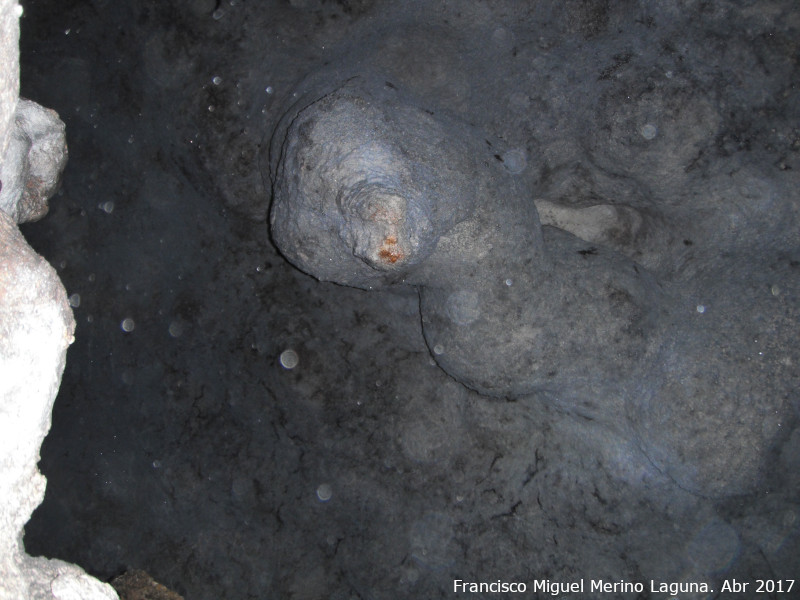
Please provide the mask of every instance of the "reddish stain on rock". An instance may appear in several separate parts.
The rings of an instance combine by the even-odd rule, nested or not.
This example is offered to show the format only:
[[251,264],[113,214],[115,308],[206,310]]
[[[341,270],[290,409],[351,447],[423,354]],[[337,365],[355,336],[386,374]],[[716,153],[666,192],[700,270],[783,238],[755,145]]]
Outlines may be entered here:
[[393,264],[404,258],[404,254],[397,245],[397,238],[394,236],[389,236],[384,239],[384,241],[378,253],[382,261],[388,263]]

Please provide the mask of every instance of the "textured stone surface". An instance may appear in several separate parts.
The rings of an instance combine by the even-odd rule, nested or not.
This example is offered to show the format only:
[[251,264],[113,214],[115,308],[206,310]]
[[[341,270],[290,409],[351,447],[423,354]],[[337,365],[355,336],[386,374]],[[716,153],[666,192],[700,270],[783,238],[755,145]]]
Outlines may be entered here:
[[50,427],[51,412],[64,367],[67,347],[72,343],[75,324],[63,286],[54,269],[29,246],[17,228],[18,222],[41,216],[46,212],[46,200],[55,190],[66,156],[63,125],[53,112],[25,100],[18,101],[18,20],[21,10],[17,3],[1,0],[0,5],[0,157],[0,179],[2,183],[0,194],[0,600],[111,600],[117,597],[110,587],[87,575],[80,567],[60,561],[27,556],[23,544],[23,527],[44,497],[46,481],[38,468],[40,447]]
[[120,600],[183,600],[183,597],[168,589],[154,580],[146,572],[139,570],[133,570],[125,573],[113,579],[111,584],[119,595]]
[[5,154],[11,135],[11,126],[19,93],[19,27],[18,22],[22,9],[16,0],[1,0],[0,5],[0,157]]
[[40,447],[50,427],[51,411],[64,367],[67,346],[73,341],[74,322],[63,287],[54,269],[30,248],[9,216],[0,210],[0,457],[0,578],[0,596],[3,600],[52,599],[62,600],[111,599],[117,597],[110,588],[85,574],[79,567],[60,561],[26,556],[22,542],[23,527],[44,496],[46,481],[37,468]]
[[465,125],[438,121],[423,110],[403,101],[391,84],[370,80],[368,74],[322,96],[303,97],[284,119],[284,124],[274,135],[275,203],[271,216],[273,236],[294,262],[322,279],[367,289],[405,275],[433,252],[441,235],[475,211],[487,183],[471,175],[478,172],[484,157],[475,134],[470,135]]
[[3,183],[0,193],[0,208],[18,223],[37,220],[48,212],[47,200],[56,192],[67,158],[67,152],[64,124],[55,112],[28,100],[20,99],[15,112],[9,145],[0,167],[0,179]]
[[[571,581],[708,581],[795,578],[800,566],[800,439],[797,434],[796,289],[798,134],[798,3],[789,0],[584,1],[333,1],[67,3],[41,0],[26,6],[23,36],[23,95],[59,111],[70,133],[70,169],[48,217],[21,230],[59,271],[74,305],[77,329],[41,462],[49,493],[25,530],[28,551],[73,561],[104,580],[138,567],[187,598],[436,598],[452,596],[453,581]],[[556,329],[542,363],[577,355],[550,389],[505,398],[477,392],[441,369],[436,360],[458,362],[446,343],[437,356],[424,336],[417,288],[388,284],[404,271],[400,257],[383,271],[339,249],[372,291],[316,280],[293,266],[272,245],[266,220],[271,193],[270,152],[297,112],[312,135],[337,132],[337,124],[308,103],[319,89],[326,96],[354,75],[380,74],[374,105],[349,112],[354,128],[383,122],[391,138],[377,138],[402,167],[402,144],[419,154],[429,138],[398,143],[403,116],[387,107],[405,104],[424,115],[451,140],[480,132],[469,181],[485,180],[514,194],[481,194],[474,210],[417,265],[439,274],[442,311],[427,332],[464,336],[462,361],[528,332],[489,329],[479,344],[466,336],[487,315],[517,305],[526,319],[525,287]],[[537,209],[543,230],[518,252],[540,252],[546,280],[558,282],[579,310],[566,311],[552,290],[509,278],[503,260],[475,274],[485,283],[444,292],[475,256],[451,263],[459,248],[473,252],[480,237],[513,246],[512,229],[537,235],[529,220],[509,223],[526,198]],[[651,312],[658,324],[625,361],[584,346],[625,325],[624,310],[604,323],[589,308],[614,309],[601,287],[619,278],[669,312]],[[297,157],[328,166],[324,148],[296,143]],[[348,248],[343,218],[317,239]],[[495,357],[458,375],[477,388]],[[505,388],[521,379],[515,354],[504,377],[487,379]],[[429,180],[415,164],[411,186],[424,191]],[[428,263],[449,245],[448,264]],[[389,219],[361,229],[385,234]],[[325,204],[309,195],[304,211]],[[331,150],[349,143],[343,130]]]
[[[716,216],[699,215],[700,200],[689,199],[678,211],[655,200],[636,207],[600,203],[583,209],[566,202],[540,201],[551,226],[543,234],[531,193],[518,184],[514,171],[503,168],[478,132],[448,120],[443,122],[399,96],[394,84],[358,75],[327,92],[320,89],[291,108],[274,137],[272,236],[281,251],[298,267],[321,280],[369,288],[386,283],[413,285],[419,290],[422,328],[433,357],[448,374],[481,394],[518,399],[529,394],[544,394],[564,410],[603,422],[626,435],[635,430],[641,448],[654,463],[690,491],[712,496],[742,493],[754,488],[770,449],[779,442],[792,415],[789,398],[795,382],[790,368],[800,360],[790,339],[799,322],[796,275],[780,252],[796,252],[797,199],[790,190],[761,189],[747,210],[760,213],[756,202],[769,202],[769,217],[784,215],[789,237],[771,239],[772,251],[760,248],[756,272],[740,256],[724,259],[697,251],[709,265],[688,273],[698,256],[676,262],[671,247],[683,232],[679,215],[695,211],[694,227],[706,231],[720,228]],[[674,139],[649,155],[663,167],[623,160],[631,169],[629,177],[645,172],[640,184],[670,195],[685,176],[688,157],[698,151]],[[659,104],[649,112],[680,130],[680,111],[692,113],[687,127],[696,133],[692,118],[711,126],[705,103],[693,104],[685,94],[665,97],[674,115]],[[733,250],[754,253],[750,239],[720,234]],[[754,354],[759,339],[780,352]],[[703,307],[691,303],[696,290],[704,290]],[[611,156],[621,154],[612,144],[599,146]],[[721,273],[735,268],[736,275],[719,284]],[[769,290],[781,288],[782,303]],[[781,371],[779,387],[769,377]],[[619,126],[632,131],[632,120]],[[633,121],[649,124],[627,111]]]

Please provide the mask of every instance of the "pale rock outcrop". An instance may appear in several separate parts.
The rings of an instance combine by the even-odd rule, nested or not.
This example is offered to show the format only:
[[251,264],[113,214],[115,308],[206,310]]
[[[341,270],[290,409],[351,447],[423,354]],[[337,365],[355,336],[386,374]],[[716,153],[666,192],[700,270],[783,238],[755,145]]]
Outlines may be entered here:
[[55,270],[27,244],[17,227],[18,222],[39,218],[47,212],[47,199],[55,190],[66,159],[64,126],[55,113],[26,100],[18,100],[18,20],[22,8],[14,1],[0,0],[0,156],[0,175],[3,185],[0,195],[0,600],[109,600],[117,598],[112,588],[87,575],[80,567],[62,561],[27,556],[23,544],[23,527],[43,499],[47,482],[37,467],[41,445],[50,427],[52,409],[64,367],[67,348],[73,339],[74,321],[64,288]]

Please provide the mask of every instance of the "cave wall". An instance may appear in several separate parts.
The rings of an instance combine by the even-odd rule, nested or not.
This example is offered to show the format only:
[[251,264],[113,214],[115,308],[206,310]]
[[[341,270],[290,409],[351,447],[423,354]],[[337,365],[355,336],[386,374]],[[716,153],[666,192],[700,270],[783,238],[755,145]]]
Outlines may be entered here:
[[22,539],[24,525],[44,498],[46,481],[37,466],[41,444],[50,427],[52,409],[64,367],[67,348],[73,341],[74,321],[64,288],[55,270],[27,244],[17,226],[18,222],[30,220],[47,212],[47,199],[54,191],[66,158],[64,126],[55,113],[19,97],[18,20],[23,10],[15,0],[1,0],[0,5],[0,153],[3,157],[0,167],[0,332],[0,507],[0,599],[5,600],[110,600],[117,597],[112,588],[87,575],[80,567],[60,560],[30,557],[25,553]]

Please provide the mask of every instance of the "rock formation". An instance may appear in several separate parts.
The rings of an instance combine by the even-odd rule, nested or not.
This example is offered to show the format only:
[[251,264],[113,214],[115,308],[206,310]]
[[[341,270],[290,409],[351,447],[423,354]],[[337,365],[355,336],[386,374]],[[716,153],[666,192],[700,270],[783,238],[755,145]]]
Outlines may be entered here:
[[54,269],[30,248],[17,228],[17,223],[41,217],[47,212],[47,199],[53,194],[66,159],[64,126],[55,113],[24,99],[17,100],[18,87],[17,20],[21,12],[17,2],[3,0],[0,4],[0,142],[2,189],[0,193],[0,457],[0,600],[96,600],[117,598],[112,588],[89,576],[77,566],[62,561],[26,556],[23,544],[23,527],[43,499],[46,481],[37,468],[40,447],[50,427],[51,412],[64,367],[67,348],[73,339],[74,322],[65,291]]
[[[753,489],[766,456],[782,433],[781,424],[791,418],[788,386],[769,394],[755,392],[770,384],[770,375],[800,361],[786,335],[800,320],[792,263],[784,254],[794,247],[778,239],[755,248],[747,237],[728,240],[732,253],[762,253],[764,267],[727,280],[724,293],[714,284],[737,264],[735,257],[717,257],[710,246],[687,253],[694,232],[713,230],[717,211],[709,211],[706,198],[679,210],[655,199],[637,206],[609,203],[582,206],[544,199],[535,202],[536,190],[525,188],[478,130],[448,115],[438,115],[423,98],[406,95],[389,77],[362,72],[334,84],[304,90],[278,126],[270,153],[273,178],[272,237],[284,255],[296,266],[321,280],[367,289],[403,284],[418,288],[423,332],[434,359],[452,378],[485,395],[518,399],[535,393],[574,415],[602,422],[623,436],[634,437],[653,464],[691,492],[711,496],[737,494]],[[671,156],[681,164],[693,153],[674,139],[674,152],[632,152],[639,162],[648,156],[661,163],[630,172],[663,173],[662,179],[642,182],[652,187],[660,181],[666,195],[683,183],[671,172]],[[714,119],[680,115],[688,98],[666,96],[655,107],[643,108],[651,120],[669,117],[693,132],[695,119],[711,128]],[[772,209],[797,222],[797,207],[786,190],[775,190]],[[748,298],[778,290],[773,301],[741,318],[733,316],[749,310]],[[754,354],[757,340],[782,347],[782,355]],[[658,134],[648,128],[640,134],[643,140]],[[713,109],[704,101],[702,113]],[[313,81],[331,80],[318,74]]]

